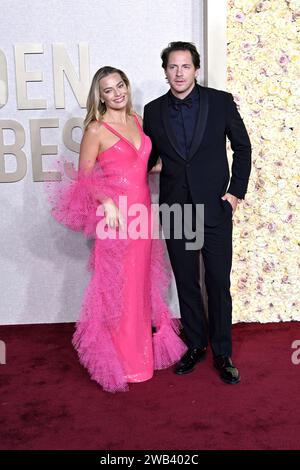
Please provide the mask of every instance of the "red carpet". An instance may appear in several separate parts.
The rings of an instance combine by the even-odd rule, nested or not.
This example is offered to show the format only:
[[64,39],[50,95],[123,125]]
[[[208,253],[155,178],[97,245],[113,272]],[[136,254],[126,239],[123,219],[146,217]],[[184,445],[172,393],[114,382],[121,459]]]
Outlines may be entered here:
[[7,353],[6,365],[0,365],[1,382],[0,421],[0,449],[104,449],[108,450],[149,449],[176,450],[199,449],[300,449],[300,365],[294,365],[291,360],[293,341],[300,340],[300,322],[272,324],[240,324],[233,327],[234,349],[234,359],[241,372],[242,382],[234,386],[223,384],[211,364],[211,355],[190,375],[178,377],[170,370],[156,372],[154,378],[148,382],[131,385],[131,392],[112,395],[102,391],[96,383],[90,380],[88,374],[79,363],[71,344],[74,324],[7,326],[0,327],[0,340],[5,341]]

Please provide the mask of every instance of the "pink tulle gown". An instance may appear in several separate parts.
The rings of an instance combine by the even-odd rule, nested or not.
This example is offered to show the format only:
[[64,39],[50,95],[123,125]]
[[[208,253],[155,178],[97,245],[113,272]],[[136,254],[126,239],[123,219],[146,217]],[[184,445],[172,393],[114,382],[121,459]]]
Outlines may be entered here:
[[[84,296],[79,319],[76,325],[73,341],[81,362],[88,370],[92,378],[102,386],[104,390],[112,392],[128,390],[128,383],[145,381],[152,377],[154,369],[165,368],[178,361],[187,348],[178,336],[180,324],[178,320],[173,318],[167,304],[166,296],[170,278],[170,268],[165,257],[165,252],[162,240],[153,237],[150,192],[147,179],[147,163],[151,149],[151,140],[144,134],[136,115],[134,118],[142,139],[138,149],[131,143],[105,122],[101,123],[119,139],[113,146],[99,154],[93,171],[88,175],[79,173],[76,180],[48,185],[53,216],[60,222],[75,230],[82,230],[86,236],[95,238],[89,265],[92,275]],[[120,230],[104,228],[109,236],[99,239],[99,227],[103,229],[105,223],[102,206],[99,202],[104,197],[111,197],[119,208],[120,195],[126,200],[127,209],[122,206],[122,214],[127,223],[120,236]],[[142,209],[134,214],[129,212],[133,204],[142,204]],[[135,228],[133,238],[130,229]],[[139,230],[142,235],[137,237]]]

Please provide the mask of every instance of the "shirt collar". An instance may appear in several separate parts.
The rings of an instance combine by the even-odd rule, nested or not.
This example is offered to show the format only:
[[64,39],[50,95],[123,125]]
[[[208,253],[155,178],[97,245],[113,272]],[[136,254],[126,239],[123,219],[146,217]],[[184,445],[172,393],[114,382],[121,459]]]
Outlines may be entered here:
[[[199,100],[199,94],[198,87],[199,86],[195,85],[191,92],[183,99],[191,98],[193,102],[195,102]],[[175,97],[171,91],[172,90],[169,90],[168,95],[169,101],[169,105],[177,101],[175,100],[180,100],[180,98]]]

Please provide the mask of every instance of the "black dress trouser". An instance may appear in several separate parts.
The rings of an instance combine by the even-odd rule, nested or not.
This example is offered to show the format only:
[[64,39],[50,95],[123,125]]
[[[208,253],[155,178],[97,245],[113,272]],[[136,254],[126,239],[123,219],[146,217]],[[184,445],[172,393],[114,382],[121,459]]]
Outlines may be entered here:
[[[172,235],[172,228],[170,239],[166,238],[167,247],[176,282],[181,315],[181,319],[188,346],[192,348],[204,348],[210,343],[214,355],[220,355],[231,356],[232,348],[231,328],[232,320],[232,301],[230,291],[230,275],[232,263],[232,210],[228,201],[224,205],[224,218],[219,225],[212,227],[204,225],[204,242],[201,249],[205,270],[205,282],[208,298],[208,325],[206,318],[199,279],[200,271],[200,250],[186,250],[186,242],[192,240],[187,240],[184,236],[180,239],[175,239]],[[185,202],[192,203],[189,193]],[[193,211],[194,217],[192,222],[194,227],[195,210]]]

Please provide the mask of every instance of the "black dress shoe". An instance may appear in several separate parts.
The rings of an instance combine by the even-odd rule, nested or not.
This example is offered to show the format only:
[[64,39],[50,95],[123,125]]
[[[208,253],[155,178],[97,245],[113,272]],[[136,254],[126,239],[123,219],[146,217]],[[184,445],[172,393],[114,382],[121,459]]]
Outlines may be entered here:
[[187,374],[193,371],[197,363],[202,362],[205,358],[206,352],[206,348],[189,348],[188,350],[181,359],[176,363],[174,372],[178,375],[182,375]]
[[230,357],[226,356],[214,356],[214,366],[220,373],[220,378],[226,383],[231,384],[235,384],[239,382],[240,380],[240,375],[238,369],[234,366]]

